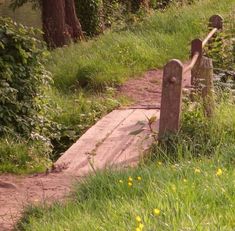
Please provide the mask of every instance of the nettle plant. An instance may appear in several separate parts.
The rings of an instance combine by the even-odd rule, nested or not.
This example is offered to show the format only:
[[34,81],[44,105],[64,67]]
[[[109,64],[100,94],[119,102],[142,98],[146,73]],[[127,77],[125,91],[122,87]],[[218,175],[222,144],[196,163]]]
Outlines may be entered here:
[[43,113],[43,106],[44,90],[51,80],[50,75],[45,69],[43,63],[46,57],[45,44],[36,38],[38,35],[39,31],[31,28],[27,28],[22,25],[16,24],[12,20],[3,18],[0,17],[0,122],[0,136],[9,135],[24,137],[29,138],[36,133],[40,134],[41,126],[44,120]]

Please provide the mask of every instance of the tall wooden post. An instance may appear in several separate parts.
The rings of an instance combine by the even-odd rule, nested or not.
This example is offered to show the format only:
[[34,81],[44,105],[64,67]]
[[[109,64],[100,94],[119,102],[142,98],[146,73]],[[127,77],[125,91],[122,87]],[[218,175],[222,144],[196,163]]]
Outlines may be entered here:
[[158,139],[159,139],[163,138],[166,133],[176,133],[179,131],[180,125],[181,104],[182,102],[182,86],[183,68],[183,64],[178,60],[174,59],[167,63],[164,68],[162,88],[161,109],[160,118],[159,135]]
[[194,39],[191,43],[191,59],[197,52],[199,55],[199,56],[196,63],[195,64],[191,71],[191,85],[195,85],[196,87],[197,83],[198,75],[199,75],[198,71],[198,67],[200,63],[201,58],[203,53],[203,49],[202,40],[200,39]]

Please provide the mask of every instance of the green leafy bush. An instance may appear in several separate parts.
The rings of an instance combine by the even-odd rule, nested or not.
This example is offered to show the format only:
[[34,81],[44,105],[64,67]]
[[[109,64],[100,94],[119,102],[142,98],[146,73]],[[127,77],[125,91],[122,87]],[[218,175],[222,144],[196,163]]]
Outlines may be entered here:
[[83,31],[85,31],[86,35],[91,36],[99,34],[103,29],[102,7],[102,1],[100,0],[77,0],[75,1],[76,7],[76,11],[82,27]]
[[29,138],[33,132],[38,132],[43,120],[42,112],[43,98],[43,88],[50,80],[49,74],[44,68],[43,64],[46,54],[44,48],[44,44],[36,38],[37,31],[31,28],[29,29],[22,25],[18,25],[9,19],[0,18],[0,122],[0,136],[7,134],[23,136]]

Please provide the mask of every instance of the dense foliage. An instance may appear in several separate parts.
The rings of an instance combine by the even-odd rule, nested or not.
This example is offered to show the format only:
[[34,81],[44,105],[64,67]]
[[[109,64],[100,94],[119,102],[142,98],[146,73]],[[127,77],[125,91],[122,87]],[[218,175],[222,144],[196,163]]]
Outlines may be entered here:
[[[162,10],[166,9],[169,5],[173,3],[180,4],[191,4],[196,0],[149,0],[144,1],[138,0],[75,0],[77,15],[80,21],[83,30],[87,36],[93,36],[102,33],[106,29],[111,27],[118,29],[124,25],[129,24],[137,19],[141,19],[149,10]],[[145,11],[143,15],[141,11]],[[144,6],[143,2],[147,3]]]
[[22,25],[18,25],[9,19],[0,18],[0,118],[1,122],[0,127],[0,135],[9,134],[18,134],[29,137],[32,132],[37,130],[43,119],[40,115],[42,111],[43,85],[47,85],[50,78],[42,63],[45,57],[45,53],[43,49],[44,44],[35,38],[36,34],[36,31],[32,29],[28,30]]
[[102,7],[102,1],[100,0],[77,0],[75,1],[77,14],[81,24],[83,31],[85,31],[86,35],[90,36],[98,34],[102,31],[102,15],[101,17],[102,11],[101,13]]

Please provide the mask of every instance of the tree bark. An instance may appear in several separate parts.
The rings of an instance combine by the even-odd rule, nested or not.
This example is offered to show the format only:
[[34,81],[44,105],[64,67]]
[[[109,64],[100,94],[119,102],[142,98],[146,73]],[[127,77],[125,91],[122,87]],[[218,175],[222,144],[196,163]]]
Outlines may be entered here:
[[52,48],[61,47],[67,44],[72,40],[76,41],[83,39],[83,35],[80,23],[76,15],[75,11],[75,7],[74,0],[42,0],[42,17],[44,36],[44,40],[47,42],[48,46]]
[[60,47],[68,43],[70,39],[70,35],[66,26],[65,21],[64,0],[42,0],[42,19],[44,35],[44,39],[50,48]]
[[65,21],[69,29],[70,34],[73,40],[75,41],[84,39],[84,38],[82,30],[81,25],[77,17],[76,13],[74,0],[65,0]]

